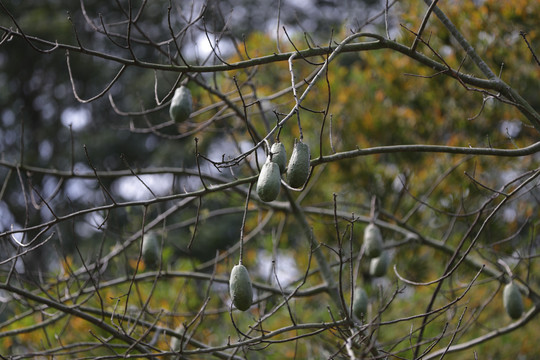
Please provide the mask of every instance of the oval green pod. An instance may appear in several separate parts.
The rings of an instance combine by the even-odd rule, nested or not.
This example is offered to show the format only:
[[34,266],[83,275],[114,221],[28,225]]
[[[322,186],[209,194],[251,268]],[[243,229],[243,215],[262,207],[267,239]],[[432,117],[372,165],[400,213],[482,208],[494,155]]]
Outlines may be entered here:
[[171,119],[177,123],[182,122],[188,119],[192,112],[193,107],[192,96],[190,91],[187,87],[182,85],[182,86],[176,89],[171,102],[169,111]]
[[287,182],[291,187],[296,188],[301,188],[305,183],[309,175],[310,165],[310,150],[308,145],[300,141],[295,143],[291,157],[289,163],[287,170]]
[[280,173],[284,173],[286,170],[286,165],[287,161],[286,152],[285,146],[280,142],[275,142],[271,147],[270,153],[271,151],[272,156],[271,160],[279,165]]
[[364,237],[365,255],[370,258],[375,258],[381,255],[382,249],[382,235],[378,227],[373,223],[369,223],[366,227],[364,231]]
[[266,202],[270,202],[275,200],[279,194],[281,186],[281,177],[278,163],[267,161],[263,166],[260,173],[258,178],[256,190],[259,197],[262,201]]
[[368,301],[368,297],[366,292],[363,288],[359,287],[357,287],[354,292],[353,307],[352,307],[354,315],[360,319],[364,318],[365,317],[367,313]]
[[231,272],[229,284],[230,288],[230,295],[233,305],[238,309],[242,311],[248,310],[252,304],[252,300],[253,294],[251,281],[247,270],[245,266],[239,264],[234,266]]
[[157,269],[159,263],[160,257],[160,244],[157,235],[153,232],[149,232],[144,235],[143,239],[142,250],[142,257],[147,268],[153,270]]
[[382,252],[379,257],[373,258],[370,260],[370,264],[369,271],[370,275],[374,277],[381,277],[385,275],[386,274],[389,262],[389,257],[387,253],[388,252],[383,251]]
[[524,311],[524,307],[523,303],[522,296],[517,285],[512,282],[506,285],[503,291],[503,304],[506,311],[509,316],[513,319],[519,319]]

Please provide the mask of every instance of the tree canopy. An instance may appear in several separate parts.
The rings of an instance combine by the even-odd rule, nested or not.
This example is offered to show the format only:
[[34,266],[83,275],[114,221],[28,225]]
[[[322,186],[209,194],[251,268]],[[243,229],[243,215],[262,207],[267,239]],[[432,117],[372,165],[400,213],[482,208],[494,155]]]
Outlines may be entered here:
[[[0,1],[0,212],[0,357],[12,359],[220,358],[235,359],[330,358],[334,359],[533,358],[540,357],[538,315],[540,310],[538,245],[540,121],[539,2],[490,0],[441,2],[421,1],[190,1]],[[190,102],[188,118],[176,122],[169,113],[175,91],[182,86]],[[266,163],[279,160],[273,144],[283,144],[287,169]],[[306,172],[295,185],[290,172],[299,162]],[[292,153],[303,144],[306,157]]]

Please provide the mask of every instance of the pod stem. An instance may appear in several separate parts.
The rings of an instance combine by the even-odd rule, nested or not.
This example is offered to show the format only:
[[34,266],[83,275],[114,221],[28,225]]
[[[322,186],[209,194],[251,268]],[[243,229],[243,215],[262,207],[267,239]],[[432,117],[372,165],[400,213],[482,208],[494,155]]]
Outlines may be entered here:
[[270,145],[268,140],[266,138],[264,141],[265,144],[267,157],[270,157],[271,159],[272,154],[271,149],[271,145]]
[[513,272],[511,270],[508,264],[501,259],[498,259],[497,262],[498,263],[504,268],[510,280],[509,283],[511,283],[513,278],[514,278]]
[[279,120],[278,122],[278,129],[277,134],[275,140],[276,142],[280,142],[280,135],[283,128],[284,127],[279,125]]
[[371,199],[370,214],[370,223],[375,223],[376,219],[378,218],[379,212],[379,203],[376,195],[373,195]]
[[299,132],[299,136],[301,143],[303,140],[303,133],[301,125],[299,110],[298,112],[297,110],[296,115],[297,113],[297,117]]
[[252,181],[249,185],[248,193],[246,199],[244,211],[242,221],[240,233],[240,243],[239,260],[239,264],[241,265],[243,261],[243,253],[244,233],[244,229],[247,215],[250,196],[252,189],[253,185]]

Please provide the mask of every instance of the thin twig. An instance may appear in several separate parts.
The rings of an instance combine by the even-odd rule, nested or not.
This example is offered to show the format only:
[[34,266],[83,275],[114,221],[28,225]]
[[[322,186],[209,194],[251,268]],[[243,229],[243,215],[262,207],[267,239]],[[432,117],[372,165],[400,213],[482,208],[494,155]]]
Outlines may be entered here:
[[439,0],[436,0],[432,1],[427,10],[422,21],[416,36],[411,47],[411,51],[416,51],[416,49],[419,43],[419,41],[426,26],[430,16],[433,10],[437,4]]

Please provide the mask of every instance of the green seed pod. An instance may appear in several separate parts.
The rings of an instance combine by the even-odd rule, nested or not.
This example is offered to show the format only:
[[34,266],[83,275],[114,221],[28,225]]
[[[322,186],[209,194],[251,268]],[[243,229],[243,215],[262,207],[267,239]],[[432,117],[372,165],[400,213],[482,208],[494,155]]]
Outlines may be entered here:
[[295,143],[291,157],[289,163],[287,170],[287,181],[290,186],[294,188],[301,188],[305,183],[309,175],[310,165],[310,150],[308,145],[300,141]]
[[265,202],[270,202],[275,200],[279,194],[281,186],[281,178],[280,173],[279,166],[276,162],[267,161],[263,166],[260,173],[258,178],[256,191],[260,199]]
[[245,266],[239,264],[234,266],[231,272],[229,284],[230,288],[230,294],[233,305],[238,309],[242,311],[248,310],[252,304],[252,300],[253,294],[251,282],[248,271]]
[[192,100],[192,96],[190,91],[187,87],[182,85],[182,86],[176,89],[173,97],[171,102],[169,111],[171,119],[177,123],[183,122],[189,118],[192,112],[193,106]]
[[524,311],[524,307],[521,294],[517,285],[511,282],[506,285],[503,291],[503,304],[505,309],[509,316],[513,319],[519,319]]
[[382,252],[379,257],[373,258],[370,261],[370,265],[369,272],[371,276],[376,277],[381,277],[385,275],[386,274],[389,262],[389,257],[387,253],[388,252],[383,251]]
[[380,230],[375,224],[371,223],[367,225],[364,231],[364,237],[365,255],[370,258],[374,258],[380,256],[382,249],[382,236]]
[[270,153],[271,151],[272,155],[272,162],[274,162],[278,164],[279,165],[280,173],[284,173],[286,170],[286,165],[287,161],[286,152],[285,146],[280,142],[275,142],[271,147]]
[[354,292],[353,308],[353,312],[355,316],[361,319],[365,317],[367,313],[368,301],[368,297],[366,292],[363,288],[359,287],[357,287]]
[[152,232],[149,232],[144,235],[142,249],[142,257],[147,268],[153,270],[157,269],[159,263],[160,257],[160,244],[156,233]]

